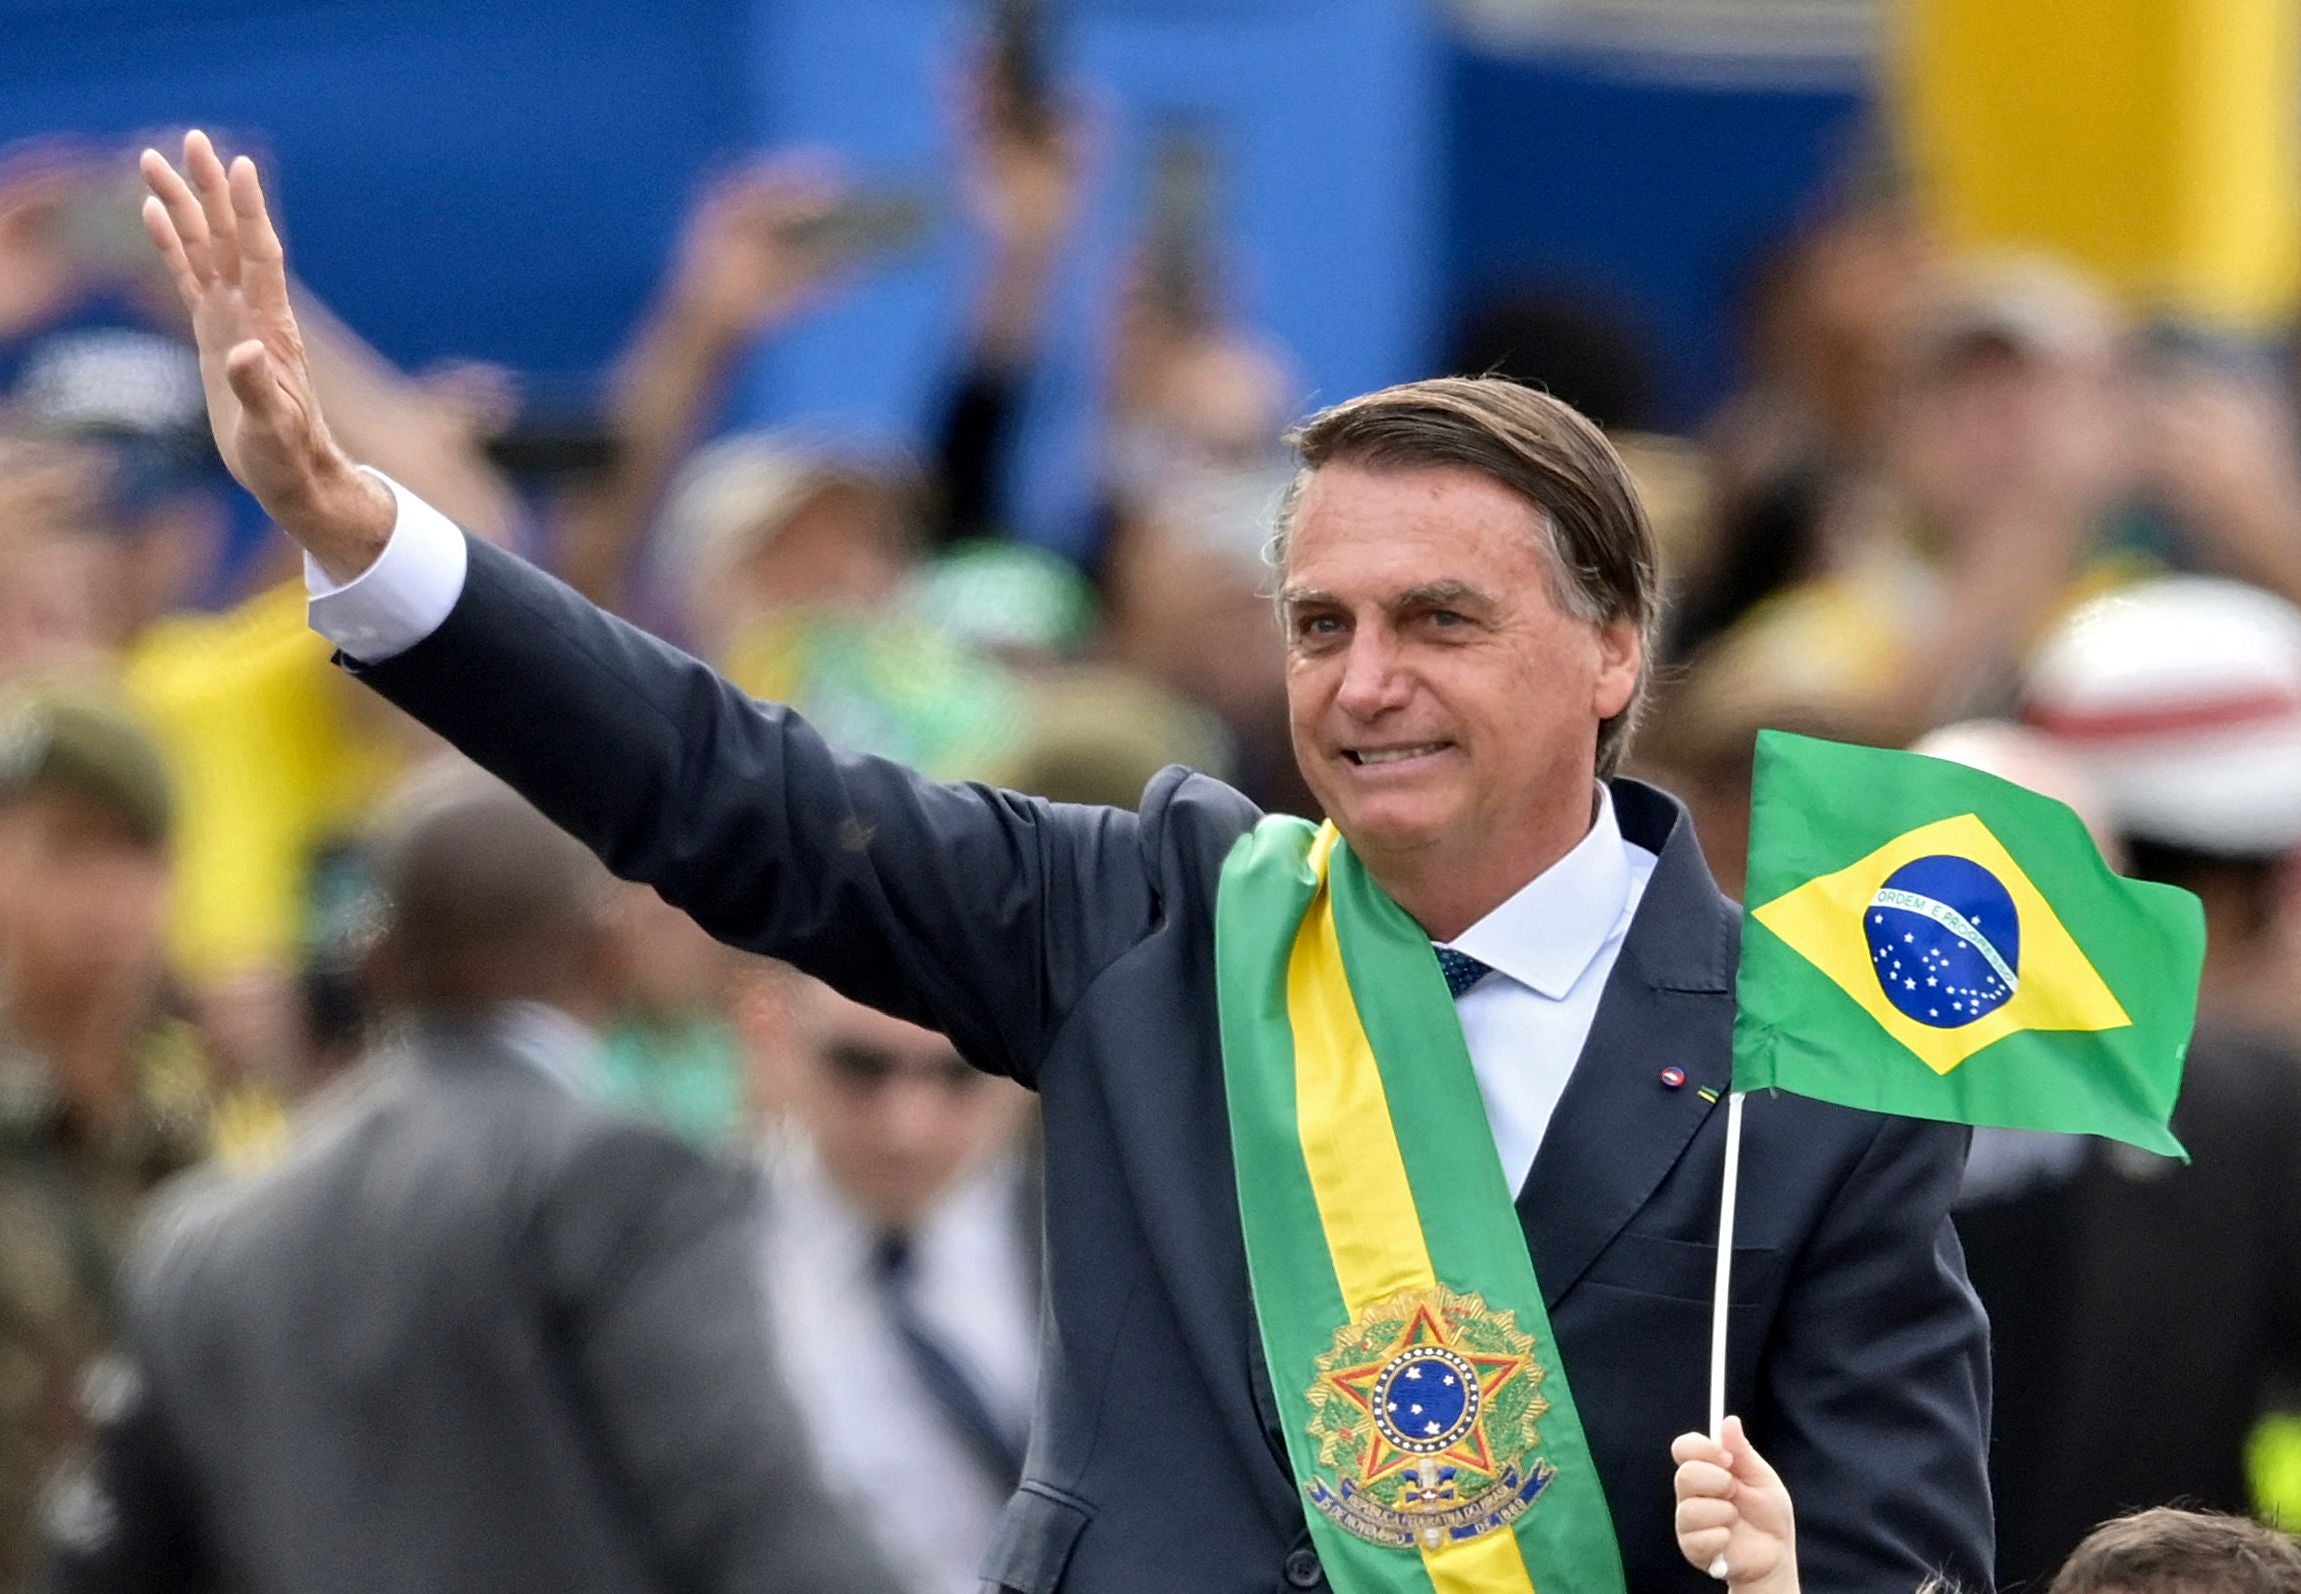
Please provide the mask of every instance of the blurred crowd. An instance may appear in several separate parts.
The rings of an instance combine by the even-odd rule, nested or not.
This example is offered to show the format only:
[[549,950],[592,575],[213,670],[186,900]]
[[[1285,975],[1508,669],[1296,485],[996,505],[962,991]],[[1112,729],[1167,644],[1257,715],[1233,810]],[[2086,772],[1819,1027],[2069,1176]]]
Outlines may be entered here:
[[[2042,1576],[2103,1516],[2170,1501],[2300,1512],[2301,1290],[2301,439],[2301,367],[2284,348],[2121,308],[2063,259],[1953,256],[1882,162],[1844,175],[1749,275],[1742,388],[1690,437],[1660,433],[1641,332],[1537,281],[1492,294],[1430,365],[1533,381],[1592,412],[1632,462],[1669,557],[1669,650],[1633,766],[1686,799],[1721,884],[1739,890],[1755,735],[1763,726],[1938,752],[2070,801],[2123,870],[2196,891],[2211,933],[2198,1036],[2175,1129],[2196,1157],[2186,1167],[2076,1139],[1981,1133],[1959,1221],[1996,1332],[2002,1572]],[[1007,499],[1020,413],[1095,152],[1071,101],[1021,93],[992,63],[952,119],[980,272],[964,322],[920,358],[944,372],[915,457],[802,428],[725,433],[721,401],[751,353],[913,239],[916,206],[797,151],[732,171],[700,195],[586,426],[530,425],[514,375],[471,366],[401,373],[307,293],[298,301],[327,415],[349,452],[856,749],[1065,801],[1129,805],[1168,762],[1220,773],[1267,807],[1300,810],[1264,559],[1297,391],[1285,351],[1237,316],[1202,163],[1185,144],[1161,153],[1129,271],[1105,317],[1108,373],[1083,563],[1014,537]],[[131,1234],[160,1182],[199,1162],[255,1171],[281,1159],[302,1105],[346,1089],[377,1030],[375,814],[439,749],[337,669],[304,623],[303,578],[216,465],[187,334],[136,227],[129,152],[53,140],[0,160],[0,1588],[29,1575],[41,1496],[86,1446]],[[1026,1443],[1036,1343],[1033,1139],[1025,1094],[970,1070],[949,1045],[712,941],[642,888],[614,888],[593,1096],[757,1173],[764,1311],[814,1464],[917,1594],[969,1589]]]

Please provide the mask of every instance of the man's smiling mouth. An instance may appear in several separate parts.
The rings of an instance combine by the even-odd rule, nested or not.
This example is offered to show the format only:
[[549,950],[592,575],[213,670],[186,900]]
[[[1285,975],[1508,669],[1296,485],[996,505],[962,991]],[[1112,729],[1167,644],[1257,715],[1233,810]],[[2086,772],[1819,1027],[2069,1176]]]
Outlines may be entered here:
[[1345,749],[1343,755],[1350,763],[1363,767],[1371,767],[1397,763],[1443,751],[1452,744],[1445,742],[1429,742],[1386,748]]

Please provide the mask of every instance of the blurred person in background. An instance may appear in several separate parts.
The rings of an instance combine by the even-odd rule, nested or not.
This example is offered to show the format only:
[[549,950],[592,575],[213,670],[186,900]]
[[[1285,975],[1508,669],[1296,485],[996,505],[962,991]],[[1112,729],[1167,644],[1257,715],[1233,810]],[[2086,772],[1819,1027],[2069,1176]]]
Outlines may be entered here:
[[607,876],[579,846],[494,782],[450,764],[403,794],[378,846],[388,925],[372,966],[381,1001],[400,1025],[392,1041],[313,1105],[284,1161],[255,1175],[204,1174],[165,1195],[143,1230],[123,1290],[123,1362],[93,1393],[95,1448],[88,1465],[53,1490],[44,1514],[48,1589],[710,1589],[883,1594],[887,1578],[824,1497],[796,1442],[797,1418],[776,1387],[758,1284],[750,1181],[660,1131],[620,1119],[586,1102],[609,902]]
[[1685,586],[1689,570],[1717,574],[1709,562],[1711,463],[1700,445],[1660,433],[1658,386],[1650,337],[1632,309],[1594,291],[1532,281],[1496,292],[1475,302],[1451,338],[1445,369],[1456,376],[1498,375],[1560,396],[1599,425],[1628,466],[1655,531],[1666,590],[1675,593]]
[[86,445],[25,436],[12,428],[0,429],[0,681],[67,673],[101,675],[113,660],[121,633],[110,548],[99,522],[105,463],[99,451]]
[[160,1180],[206,1153],[210,1106],[204,1062],[190,1028],[170,1015],[161,956],[172,806],[164,767],[152,742],[117,703],[89,690],[15,686],[0,701],[0,1587],[20,1588],[27,1572],[34,1503],[42,1480],[78,1438],[81,1379],[114,1334],[115,1275],[143,1200]]
[[[822,151],[799,150],[755,160],[707,188],[688,213],[660,288],[614,368],[607,417],[617,444],[614,466],[556,507],[559,563],[572,585],[610,608],[637,613],[676,632],[698,625],[705,652],[724,638],[728,606],[714,599],[697,608],[689,559],[675,554],[667,592],[644,590],[652,537],[683,517],[665,501],[678,496],[682,466],[711,430],[735,371],[760,343],[874,262],[919,244],[936,220],[933,197],[907,187],[859,183]],[[858,489],[882,490],[897,519],[899,564],[965,539],[1011,536],[1004,498],[1014,430],[1041,349],[1052,286],[1084,192],[1086,138],[1079,106],[1037,87],[1026,98],[992,52],[975,59],[952,95],[958,197],[981,252],[979,281],[953,372],[925,429],[935,439],[933,482],[912,466],[802,435],[758,439],[792,465]],[[771,600],[794,601],[769,584],[754,583]],[[847,595],[871,572],[848,570]]]
[[[1282,354],[1227,318],[1215,297],[1213,239],[1163,240],[1154,211],[1143,256],[1120,301],[1108,417],[1107,535],[1101,567],[1108,602],[1110,656],[1204,705],[1224,723],[1233,744],[1232,772],[1241,789],[1264,808],[1299,813],[1316,811],[1287,742],[1283,655],[1271,636],[1267,551],[1292,470],[1281,437],[1297,385]],[[1162,257],[1192,246],[1208,257],[1190,268]]]
[[2301,1038],[2287,911],[2291,859],[2301,840],[2301,608],[2259,589],[2220,577],[2163,577],[2111,593],[2072,614],[2039,649],[2023,689],[2020,717],[2063,749],[2101,792],[2134,874],[2189,889],[2204,903],[2208,942],[2199,1009],[2210,1020]]
[[757,160],[707,186],[684,215],[663,280],[611,369],[604,418],[616,445],[609,468],[564,495],[551,511],[556,562],[573,585],[606,606],[683,626],[703,619],[686,613],[691,594],[675,582],[657,606],[641,588],[650,532],[681,466],[707,434],[742,357],[829,292],[857,260],[824,236],[824,223],[850,191],[826,157],[803,152]]
[[1000,660],[945,633],[906,602],[921,557],[919,483],[899,468],[786,436],[752,433],[723,439],[700,452],[683,471],[665,511],[660,560],[682,595],[698,651],[751,694],[801,706],[837,745],[905,760],[944,779],[988,773],[1021,733],[1024,708],[1018,682]]
[[2217,573],[2252,583],[2301,604],[2301,433],[2297,433],[2292,392],[2266,347],[2177,322],[2161,321],[2145,329],[2134,367],[2141,398],[2140,456],[2142,485],[2148,506],[2162,523],[2165,562],[2177,569]]
[[1752,794],[1757,734],[1767,728],[1836,740],[1859,740],[1860,699],[1850,697],[1829,671],[1817,669],[1806,638],[1784,627],[1740,630],[1711,648],[1677,678],[1665,682],[1632,763],[1638,772],[1682,796],[1719,889],[1738,901],[1743,896],[1752,813]]
[[1047,672],[1033,680],[1029,734],[998,774],[1001,786],[1057,802],[1122,808],[1136,801],[1161,769],[1176,764],[1211,774],[1226,770],[1231,754],[1229,740],[1219,720],[1201,706],[1135,672],[1117,666],[1087,664]]
[[1938,275],[1940,250],[1903,175],[1875,145],[1856,152],[1816,199],[1812,214],[1760,264],[1742,300],[1742,341],[1751,377],[1714,417],[1704,439],[1710,470],[1712,535],[1685,568],[1685,595],[1673,622],[1669,652],[1676,658],[1696,651],[1766,597],[1826,568],[1825,525],[1840,485],[1869,472],[1886,447],[1909,342]]
[[1697,673],[1708,655],[1765,654],[1834,707],[1851,738],[1896,746],[1949,719],[2008,707],[2023,657],[2061,612],[2122,573],[2116,542],[2137,483],[2133,460],[2134,395],[2122,362],[2122,326],[2105,298],[2084,278],[2042,257],[1976,262],[1946,277],[1922,308],[1902,354],[1901,381],[1872,469],[1840,472],[1820,510],[1812,570],[1753,606],[1688,661]]
[[228,482],[200,425],[203,407],[196,356],[180,337],[140,327],[103,326],[52,335],[27,352],[4,402],[12,423],[28,435],[86,449],[97,461],[97,494],[80,510],[79,525],[103,538],[109,643],[116,651],[161,617],[205,598],[226,548]]
[[612,1015],[603,1029],[597,1084],[601,1101],[665,1126],[708,1148],[738,1143],[747,1128],[749,1106],[741,1044],[732,1011],[746,956],[717,942],[644,884],[618,883],[609,920]]
[[2238,1512],[2255,1504],[2247,1475],[2247,1439],[2301,1376],[2301,1069],[2291,1034],[2263,1027],[2248,997],[2265,962],[2275,859],[2301,836],[2301,614],[2265,593],[2202,578],[2161,578],[2081,607],[2041,645],[2023,692],[2025,726],[1957,727],[1919,741],[1917,750],[1968,762],[2071,804],[2126,873],[2198,891],[2206,903],[2208,971],[2172,1128],[2195,1159],[2185,1164],[2096,1139],[1995,1129],[1976,1131],[1956,1216],[1972,1279],[1991,1317],[1997,1396],[1991,1457],[2001,1580],[2009,1585],[2047,1576],[2093,1524],[2120,1511],[2177,1500]]
[[608,409],[618,448],[615,465],[557,508],[561,562],[573,585],[610,606],[646,615],[756,694],[801,704],[837,743],[904,759],[947,777],[985,774],[1014,743],[1027,710],[999,654],[1038,655],[1075,646],[1085,628],[1085,601],[1056,558],[1005,545],[1004,476],[1056,269],[1081,190],[1080,135],[1067,108],[1027,115],[987,59],[968,79],[959,118],[960,192],[984,248],[983,275],[958,366],[929,425],[937,440],[935,476],[888,452],[798,430],[731,435],[697,450],[741,357],[867,261],[910,245],[931,219],[924,196],[853,183],[822,157],[799,152],[756,163],[709,190],[691,213],[657,301],[619,362]]
[[774,975],[781,1021],[761,1060],[779,1077],[765,1093],[787,1105],[769,1150],[763,1245],[775,1337],[786,1380],[824,1477],[887,1554],[905,1594],[975,1594],[1000,1514],[1020,1478],[1035,1379],[1039,1246],[1036,1178],[1017,1145],[1031,1099],[1018,1086],[972,1069],[944,1037],[862,1007],[791,971]]
[[[303,1088],[309,1059],[298,963],[313,922],[319,868],[397,773],[417,743],[408,721],[343,684],[302,621],[302,595],[274,544],[257,542],[255,558],[232,558],[226,542],[257,514],[220,468],[201,420],[200,377],[181,310],[141,244],[132,163],[123,150],[43,139],[0,156],[0,383],[7,436],[0,439],[0,674],[62,666],[117,680],[162,744],[177,802],[168,958],[216,1068],[240,1084],[250,1145],[279,1131],[256,1122],[261,1097],[284,1098]],[[508,535],[518,512],[459,408],[390,367],[299,284],[297,292],[316,381],[378,466],[452,499],[483,533]]]
[[[19,513],[23,494],[47,487],[47,541],[71,540],[97,591],[85,640],[95,658],[109,661],[160,615],[211,598],[238,495],[200,427],[202,400],[197,360],[162,277],[138,256],[133,166],[126,153],[60,137],[24,141],[0,151],[0,412],[12,444],[0,450],[0,500]],[[57,466],[68,460],[73,480],[67,495],[57,496]]]

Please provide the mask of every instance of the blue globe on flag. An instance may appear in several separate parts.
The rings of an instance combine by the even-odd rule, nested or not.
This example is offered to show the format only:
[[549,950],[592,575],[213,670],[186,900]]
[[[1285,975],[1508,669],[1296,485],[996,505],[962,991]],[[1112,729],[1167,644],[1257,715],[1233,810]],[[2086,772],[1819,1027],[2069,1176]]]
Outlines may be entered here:
[[1874,972],[1888,1001],[1903,1015],[1919,1023],[1947,1030],[1973,1023],[2011,1000],[2019,985],[2020,926],[2011,892],[1988,870],[1969,858],[1946,854],[1918,858],[1895,870],[1878,889],[1863,917]]

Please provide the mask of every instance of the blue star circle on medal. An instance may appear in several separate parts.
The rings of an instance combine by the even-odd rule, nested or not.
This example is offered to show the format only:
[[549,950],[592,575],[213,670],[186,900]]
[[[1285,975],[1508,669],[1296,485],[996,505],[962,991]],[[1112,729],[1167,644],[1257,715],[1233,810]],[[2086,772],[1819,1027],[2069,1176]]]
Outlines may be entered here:
[[1419,1455],[1447,1449],[1474,1425],[1479,1414],[1480,1390],[1477,1374],[1467,1361],[1439,1349],[1423,1347],[1396,1358],[1384,1372],[1374,1391],[1373,1413],[1385,1436],[1395,1447]]
[[1899,868],[1881,885],[1864,914],[1864,932],[1883,995],[1903,1016],[1935,1028],[1958,1028],[1982,1018],[2011,1000],[2019,985],[2020,929],[2012,894],[1988,869],[1968,858],[1944,854],[1915,859]]

